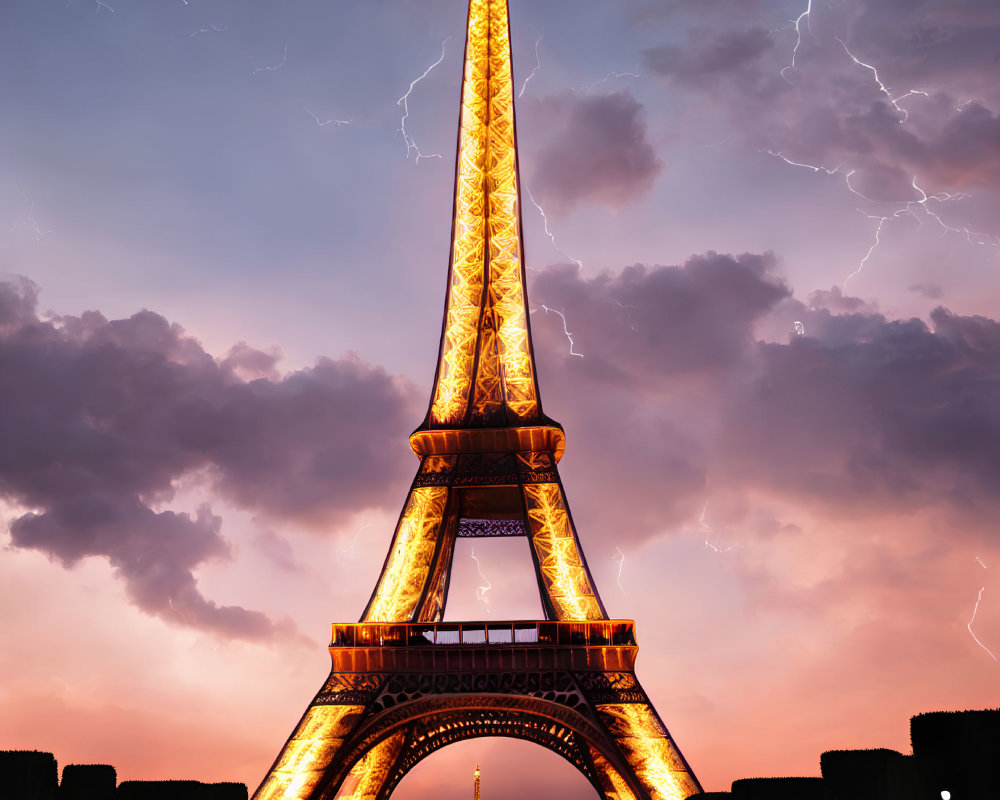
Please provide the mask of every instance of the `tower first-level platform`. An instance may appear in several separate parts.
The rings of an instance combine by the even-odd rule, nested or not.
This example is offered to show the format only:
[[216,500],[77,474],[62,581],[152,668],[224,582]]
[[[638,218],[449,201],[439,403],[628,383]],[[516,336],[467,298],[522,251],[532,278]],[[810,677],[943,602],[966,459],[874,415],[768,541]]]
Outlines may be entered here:
[[[632,621],[608,619],[580,545],[557,467],[565,448],[564,431],[541,408],[527,312],[507,0],[470,0],[464,63],[451,243],[445,309],[436,373],[427,415],[409,441],[420,462],[396,526],[380,576],[359,623],[334,625],[331,644],[332,670],[254,796],[258,800],[385,800],[413,765],[446,744],[480,736],[506,736],[536,742],[572,762],[605,800],[682,800],[701,788],[635,676],[636,640]],[[525,536],[545,618],[537,621],[443,622],[457,538]]]

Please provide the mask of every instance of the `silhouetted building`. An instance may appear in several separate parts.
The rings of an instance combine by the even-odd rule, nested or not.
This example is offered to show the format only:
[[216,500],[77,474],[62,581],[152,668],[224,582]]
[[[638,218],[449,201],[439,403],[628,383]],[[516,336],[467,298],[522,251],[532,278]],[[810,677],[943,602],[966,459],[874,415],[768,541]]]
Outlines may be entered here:
[[55,800],[58,786],[58,772],[56,760],[51,753],[35,751],[0,751],[0,798],[9,798],[13,800]]
[[0,800],[248,800],[248,791],[245,784],[233,782],[209,783],[181,780],[151,781],[125,781],[119,785],[114,767],[107,765],[67,765],[63,770],[61,784],[58,779],[58,766],[53,754],[39,751],[0,751]]
[[194,781],[170,780],[166,781],[126,781],[119,785],[116,800],[248,800],[248,788],[243,783],[202,783]]
[[857,800],[995,800],[1000,797],[1000,709],[952,712],[929,712],[911,718],[912,756],[887,749],[827,751],[820,756],[821,778],[750,778],[733,781],[731,792],[710,792],[691,795],[688,800]]
[[935,792],[926,796],[932,800],[939,800],[942,792],[948,792],[953,800],[978,800],[982,798],[992,800],[1000,796],[1000,709],[954,712],[929,712],[911,718],[911,745],[925,784]]
[[821,754],[820,765],[828,800],[892,800],[917,797],[921,788],[916,759],[911,755],[905,755],[889,749],[872,749],[868,750],[847,750],[829,751]]
[[784,777],[780,778],[751,778],[734,781],[731,790],[731,798],[743,800],[825,800],[823,782],[822,778],[806,777]]
[[58,800],[115,800],[117,787],[117,776],[114,767],[107,765],[67,765],[62,772],[62,779],[59,786]]

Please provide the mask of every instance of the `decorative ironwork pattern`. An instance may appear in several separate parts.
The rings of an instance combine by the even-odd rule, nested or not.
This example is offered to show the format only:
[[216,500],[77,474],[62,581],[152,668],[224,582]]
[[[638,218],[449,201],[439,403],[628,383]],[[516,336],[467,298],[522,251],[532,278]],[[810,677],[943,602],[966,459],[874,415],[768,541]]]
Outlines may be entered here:
[[465,694],[494,694],[530,696],[556,703],[567,708],[579,708],[588,705],[570,675],[563,672],[548,672],[536,673],[507,672],[503,673],[452,673],[428,675],[424,674],[395,675],[386,684],[379,696],[370,707],[370,713],[376,713],[408,701],[429,697]]
[[555,460],[552,453],[529,451],[516,454],[519,464],[518,475],[521,483],[554,483],[558,481],[555,465]]
[[386,676],[377,674],[369,674],[333,673],[314,700],[314,705],[368,705],[376,696]]
[[417,487],[412,489],[396,530],[388,557],[374,595],[361,621],[378,622],[408,621],[413,618],[420,598],[426,584],[437,543],[438,533],[443,519],[448,490],[444,487]]
[[627,703],[649,703],[646,695],[634,674],[623,672],[581,672],[574,675],[590,701],[596,704]]
[[522,520],[464,519],[459,520],[457,538],[525,536],[528,535]]
[[523,489],[532,533],[531,537],[545,588],[556,614],[556,618],[562,620],[594,620],[606,618],[581,556],[559,483],[524,485]]

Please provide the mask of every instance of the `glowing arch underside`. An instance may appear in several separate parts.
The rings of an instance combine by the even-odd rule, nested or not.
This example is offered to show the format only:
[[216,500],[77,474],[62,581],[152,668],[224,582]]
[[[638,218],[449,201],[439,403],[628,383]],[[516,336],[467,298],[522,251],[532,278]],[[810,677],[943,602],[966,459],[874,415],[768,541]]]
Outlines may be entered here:
[[565,708],[558,712],[564,719],[556,720],[540,706],[536,708],[457,708],[412,720],[403,730],[397,729],[374,744],[356,761],[337,792],[325,795],[336,800],[382,800],[388,798],[404,777],[425,758],[448,746],[468,739],[493,737],[518,739],[536,744],[560,756],[575,767],[594,787],[596,796],[608,800],[636,800],[636,795],[610,760],[593,745],[594,732],[584,718],[580,717],[576,725],[566,719]]

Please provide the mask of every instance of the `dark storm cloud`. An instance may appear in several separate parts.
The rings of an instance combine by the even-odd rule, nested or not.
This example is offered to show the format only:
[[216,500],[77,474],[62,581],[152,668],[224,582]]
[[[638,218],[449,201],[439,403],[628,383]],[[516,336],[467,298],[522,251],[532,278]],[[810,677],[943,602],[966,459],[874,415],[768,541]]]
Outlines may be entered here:
[[[598,495],[573,500],[579,514],[601,528],[615,525],[621,537],[641,537],[695,519],[712,485],[734,492],[754,491],[821,508],[831,518],[913,512],[923,506],[940,506],[959,516],[996,508],[995,488],[1000,482],[1000,322],[980,317],[959,317],[940,307],[931,315],[931,326],[919,320],[888,320],[868,305],[836,290],[814,293],[806,306],[775,276],[771,257],[707,255],[690,259],[683,267],[630,268],[590,280],[561,265],[537,275],[531,297],[563,312],[581,358],[569,356],[560,321],[535,314],[533,324],[548,412],[565,424],[570,438],[567,458],[573,458],[574,430],[590,429],[583,460],[614,465],[606,477],[621,495],[610,512]],[[757,323],[778,310],[804,323],[807,333],[777,344],[755,340]]]
[[982,317],[958,317],[939,307],[931,316],[933,330],[920,320],[887,320],[875,314],[835,315],[820,310],[806,325],[818,335],[793,338],[788,344],[759,344],[754,378],[743,383],[739,402],[731,405],[725,427],[725,471],[739,480],[816,502],[841,515],[911,511],[923,505],[951,504],[958,512],[995,506],[994,491],[1000,479],[1000,324]]
[[[754,351],[753,328],[756,320],[790,295],[790,291],[772,272],[775,260],[770,254],[733,256],[709,253],[691,258],[684,266],[629,267],[618,273],[585,280],[571,265],[553,266],[534,277],[530,299],[563,312],[581,357],[563,357],[568,348],[560,319],[536,311],[532,324],[546,410],[567,427],[569,464],[603,465],[609,470],[603,479],[612,483],[615,502],[607,503],[608,491],[590,492],[571,502],[585,529],[602,531],[621,540],[650,535],[696,516],[704,495],[712,456],[709,427],[718,424],[711,412],[724,388]],[[699,398],[704,391],[711,395],[705,403]],[[573,435],[585,429],[587,437]]]
[[642,26],[672,22],[679,17],[697,16],[701,18],[710,17],[723,20],[731,19],[735,14],[748,15],[758,12],[763,4],[761,0],[659,0],[654,3],[647,3],[630,13],[630,20],[633,24]]
[[593,279],[582,279],[575,268],[565,265],[550,268],[534,278],[531,299],[564,311],[569,321],[587,320],[587,327],[577,331],[578,348],[586,357],[573,366],[598,378],[621,379],[626,373],[641,382],[651,375],[669,376],[686,373],[718,370],[741,362],[752,343],[751,332],[755,320],[792,292],[772,272],[775,261],[771,254],[745,254],[735,257],[712,252],[693,257],[682,266],[648,268],[642,265],[629,266],[616,275],[605,274]]
[[201,563],[230,554],[218,520],[206,507],[193,516],[157,508],[172,498],[175,480],[199,470],[213,489],[234,504],[265,515],[317,524],[334,522],[355,511],[379,505],[394,488],[402,467],[392,446],[403,440],[415,413],[412,388],[354,356],[318,362],[315,367],[277,379],[244,380],[236,372],[272,373],[275,356],[238,345],[225,361],[216,361],[177,326],[149,311],[111,322],[96,312],[53,320],[40,319],[35,313],[36,288],[26,281],[0,284],[0,493],[29,511],[11,524],[12,544],[40,550],[68,565],[92,554],[109,558],[138,608],[169,619],[243,638],[261,638],[280,630],[262,614],[237,607],[220,607],[200,595],[192,571]]
[[683,46],[667,44],[645,50],[642,54],[642,63],[644,68],[660,75],[674,78],[682,82],[701,83],[711,80],[722,74],[740,70],[761,57],[773,44],[768,32],[760,27],[746,31],[738,32],[706,33],[698,36]]
[[[670,78],[669,87],[690,90],[690,102],[698,103],[699,92],[711,97],[712,106],[728,115],[748,148],[779,153],[792,161],[852,175],[852,187],[874,201],[900,203],[923,199],[910,183],[914,180],[929,194],[977,189],[1000,190],[1000,64],[997,60],[1000,16],[991,0],[952,3],[851,1],[833,6],[814,4],[811,15],[800,22],[800,36],[786,20],[780,29],[763,8],[732,9],[719,17],[715,3],[682,8],[688,29],[682,37],[642,52],[645,70]],[[984,220],[995,216],[994,201],[989,197],[967,201]],[[995,63],[992,74],[982,65]]]
[[524,141],[540,141],[541,145],[534,158],[530,186],[534,197],[556,213],[565,213],[580,203],[593,202],[617,209],[649,191],[663,167],[647,137],[642,105],[629,93],[624,91],[608,94],[562,94],[548,97],[533,104],[526,116],[535,135],[527,137]]

